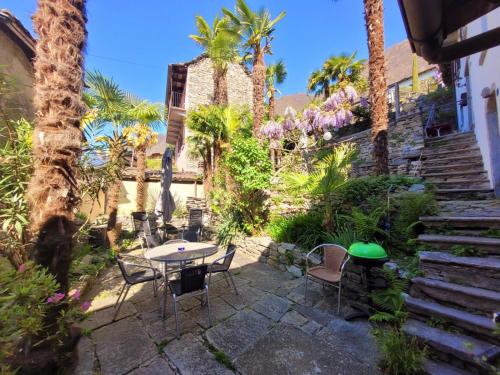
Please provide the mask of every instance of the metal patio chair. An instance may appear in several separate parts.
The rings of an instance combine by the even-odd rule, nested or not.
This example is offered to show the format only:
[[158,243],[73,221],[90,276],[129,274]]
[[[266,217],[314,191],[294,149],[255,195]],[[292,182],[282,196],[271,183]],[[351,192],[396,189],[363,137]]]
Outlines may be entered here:
[[144,243],[148,249],[157,246],[161,244],[159,240],[151,230],[151,226],[147,212],[132,212],[132,220],[134,232],[137,238],[141,240],[141,247],[144,251]]
[[156,298],[158,294],[158,286],[157,281],[163,277],[160,271],[150,265],[149,261],[144,258],[130,255],[117,255],[116,260],[124,280],[124,283],[114,307],[116,311],[112,319],[115,320],[130,289],[134,285],[148,282],[152,282],[153,286],[153,293]]
[[[306,256],[305,292],[304,298],[307,302],[307,286],[309,277],[313,281],[321,283],[323,285],[327,284],[337,288],[338,290],[338,299],[337,314],[341,313],[340,312],[341,292],[343,271],[345,266],[349,259],[348,255],[346,259],[347,251],[343,246],[333,244],[321,244],[310,251]],[[323,250],[321,264],[313,267],[309,267],[309,261],[312,254],[319,250]]]
[[[235,283],[229,270],[231,264],[235,254],[236,249],[236,245],[232,244],[228,244],[226,251],[226,254],[218,258],[212,262],[208,269],[209,273],[209,287],[211,280],[212,274],[222,273],[226,282],[228,286],[232,285],[237,296],[238,292]],[[229,280],[227,279],[229,275]],[[230,279],[231,284],[229,282]]]
[[195,267],[184,268],[177,271],[180,275],[178,279],[169,281],[168,285],[172,294],[176,327],[176,336],[178,339],[180,334],[179,330],[179,326],[177,302],[186,298],[202,296],[201,304],[204,305],[204,297],[208,308],[209,325],[212,325],[209,299],[208,286],[205,282],[208,266],[206,265],[193,266]]

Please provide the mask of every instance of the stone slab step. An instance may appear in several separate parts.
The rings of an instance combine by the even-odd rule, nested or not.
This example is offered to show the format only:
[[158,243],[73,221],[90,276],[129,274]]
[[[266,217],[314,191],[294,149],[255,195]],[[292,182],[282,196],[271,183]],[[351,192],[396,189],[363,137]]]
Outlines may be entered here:
[[493,322],[492,318],[474,314],[458,309],[442,305],[438,303],[412,297],[412,296],[405,294],[405,303],[408,311],[422,317],[429,318],[440,318],[445,320],[452,325],[463,329],[471,333],[476,337],[478,335],[496,342],[500,339],[498,337],[494,332],[496,326]]
[[451,156],[444,158],[433,158],[435,159],[429,158],[424,160],[423,163],[424,168],[435,166],[440,166],[450,164],[454,164],[464,162],[482,162],[482,156],[480,155],[467,156],[463,155],[459,155],[457,156]]
[[458,140],[457,142],[453,142],[428,144],[425,145],[425,148],[430,151],[439,150],[454,150],[463,148],[468,147],[477,146],[477,141],[474,139],[464,139],[462,140]]
[[452,188],[454,189],[446,188],[440,188],[435,190],[436,198],[439,200],[455,200],[459,199],[468,200],[486,200],[491,199],[495,197],[494,190],[490,188]]
[[428,145],[442,144],[448,142],[455,142],[459,140],[470,139],[476,140],[475,135],[473,131],[468,131],[470,132],[457,133],[449,134],[438,137],[428,138],[425,140],[425,144]]
[[427,182],[432,182],[433,184],[438,185],[449,187],[454,187],[458,188],[462,186],[473,186],[480,185],[482,188],[483,184],[485,188],[490,187],[490,183],[488,179],[483,177],[484,178],[476,178],[472,177],[470,178],[460,179],[448,180],[450,179],[438,178],[431,179]]
[[459,245],[470,246],[478,250],[482,250],[490,254],[496,254],[500,255],[500,238],[483,237],[463,236],[444,235],[436,234],[423,234],[418,237],[419,241],[430,244],[440,249],[449,249],[455,245]]
[[466,286],[454,283],[422,277],[415,277],[412,280],[411,296],[418,297],[422,294],[439,302],[446,302],[461,307],[479,311],[492,319],[493,313],[500,310],[500,292],[474,287]]
[[478,216],[485,217],[487,216],[500,217],[500,199],[493,199],[489,200],[477,200],[475,201],[471,200],[463,201],[465,200],[453,201],[454,200],[438,202],[439,211],[441,216]]
[[422,168],[423,174],[430,173],[448,172],[453,171],[474,171],[478,170],[480,171],[484,171],[483,162],[464,162],[462,163],[455,163],[443,165],[434,166],[430,165]]
[[424,372],[428,375],[471,375],[471,372],[467,371],[468,370],[459,369],[450,365],[441,362],[430,360],[425,360],[423,368]]
[[438,351],[452,356],[462,361],[477,367],[488,369],[488,363],[493,362],[500,353],[500,347],[490,343],[468,336],[461,334],[447,332],[438,328],[434,328],[416,320],[410,320],[404,325],[403,330],[407,335],[415,337],[420,343],[425,344]]
[[428,227],[438,227],[445,226],[455,228],[480,229],[500,228],[500,216],[432,216],[427,216],[423,217],[420,217],[420,222],[421,221]]
[[500,292],[500,258],[492,257],[459,257],[449,253],[433,251],[424,251],[419,253],[420,266],[426,277],[438,280],[462,284],[463,285],[481,288]]
[[445,179],[449,178],[453,178],[467,176],[479,176],[483,175],[484,176],[486,175],[486,171],[477,169],[479,170],[474,170],[446,172],[426,172],[423,174],[425,178],[437,177]]
[[476,145],[472,145],[470,146],[446,150],[441,150],[438,148],[431,149],[429,148],[425,148],[422,157],[426,159],[432,158],[449,157],[465,155],[480,155],[480,148]]

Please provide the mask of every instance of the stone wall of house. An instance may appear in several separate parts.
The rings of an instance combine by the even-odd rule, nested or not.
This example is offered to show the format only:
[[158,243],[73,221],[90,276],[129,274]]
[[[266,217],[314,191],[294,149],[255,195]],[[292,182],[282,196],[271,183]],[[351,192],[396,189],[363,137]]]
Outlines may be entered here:
[[[208,58],[204,58],[194,63],[189,65],[188,70],[186,88],[186,94],[185,103],[187,111],[195,109],[200,105],[204,105],[211,104],[213,100],[213,69],[211,60]],[[244,67],[240,64],[231,64],[228,69],[227,77],[228,85],[228,100],[229,104],[240,105],[248,105],[251,109],[253,93],[251,77],[246,71]]]
[[[420,154],[424,146],[424,117],[416,107],[415,110],[398,121],[393,121],[389,122],[388,137],[389,147],[389,161],[391,173],[407,174],[412,175],[420,175]],[[372,155],[373,147],[371,140],[371,130],[370,129],[335,140],[335,144],[346,142],[353,142],[358,146],[359,152],[359,157],[353,168],[353,175],[358,176],[362,176],[371,174],[374,164]]]

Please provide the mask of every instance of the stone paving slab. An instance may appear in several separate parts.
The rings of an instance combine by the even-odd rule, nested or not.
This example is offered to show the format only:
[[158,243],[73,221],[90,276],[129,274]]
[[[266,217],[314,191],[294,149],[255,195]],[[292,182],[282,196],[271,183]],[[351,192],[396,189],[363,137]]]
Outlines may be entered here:
[[284,314],[288,311],[291,304],[289,300],[276,296],[272,294],[267,294],[253,304],[251,308],[255,311],[258,312],[274,321],[279,321]]
[[281,374],[294,375],[311,375],[315,374],[336,375],[371,375],[375,373],[371,367],[363,363],[354,360],[348,352],[334,352],[319,339],[289,325],[279,325],[258,340],[235,360],[234,364],[243,375]]
[[244,352],[248,346],[252,344],[265,334],[271,327],[272,321],[262,315],[250,310],[245,310],[237,313],[229,319],[210,329],[205,333],[209,343],[226,354],[232,360],[236,357]]
[[156,355],[157,351],[156,347],[141,326],[137,318],[130,317],[99,329],[93,332],[92,336],[96,343],[96,351],[103,375],[120,375],[125,374]]
[[168,363],[163,357],[157,356],[151,360],[146,362],[142,364],[136,369],[129,373],[128,375],[175,375],[175,371],[170,367]]
[[75,367],[72,372],[73,375],[94,375],[95,354],[95,350],[94,345],[89,337],[81,337],[78,344],[76,349],[77,353],[77,363]]
[[[212,320],[212,325],[216,325],[220,322],[226,319],[235,314],[237,310],[223,300],[221,297],[210,299],[211,316]],[[210,328],[208,316],[208,310],[206,306],[202,307],[198,306],[198,307],[189,312],[192,312],[191,318],[195,321],[202,327],[206,329]]]
[[365,321],[357,321],[349,322],[339,318],[333,320],[316,335],[329,344],[335,352],[350,352],[358,361],[363,362],[369,365],[376,366],[380,358],[375,341],[370,332],[371,326],[369,322]]
[[262,290],[246,285],[238,289],[238,295],[234,294],[231,290],[226,290],[226,293],[222,294],[221,298],[229,304],[235,309],[240,310],[245,308],[251,305],[266,294]]
[[233,374],[233,372],[217,361],[212,353],[210,353],[200,340],[191,334],[185,334],[181,339],[171,341],[163,350],[166,355],[174,364],[182,375],[226,375]]
[[296,310],[291,310],[284,315],[280,321],[282,323],[284,323],[292,325],[296,327],[300,327],[309,322],[309,320],[301,314],[295,311]]
[[[112,323],[114,314],[116,310],[112,307],[108,307],[103,309],[102,309],[95,312],[87,319],[82,322],[81,325],[82,328],[94,330],[109,324]],[[137,311],[135,307],[131,302],[125,301],[122,306],[116,320],[120,320],[127,317],[135,315]]]

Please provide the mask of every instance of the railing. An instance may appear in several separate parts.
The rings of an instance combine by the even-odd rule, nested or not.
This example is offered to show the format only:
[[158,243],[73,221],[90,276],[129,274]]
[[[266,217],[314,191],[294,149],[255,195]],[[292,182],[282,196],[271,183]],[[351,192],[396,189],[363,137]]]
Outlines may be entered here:
[[182,92],[172,91],[171,98],[171,106],[174,107],[178,108],[182,108],[184,107],[183,98],[183,94]]

